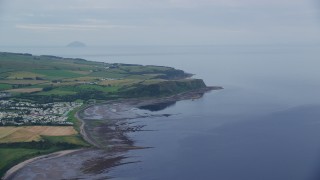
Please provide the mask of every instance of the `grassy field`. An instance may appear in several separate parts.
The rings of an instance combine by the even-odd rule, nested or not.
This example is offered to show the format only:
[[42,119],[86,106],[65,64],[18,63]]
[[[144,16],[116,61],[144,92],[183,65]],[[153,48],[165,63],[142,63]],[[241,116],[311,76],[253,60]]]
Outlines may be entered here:
[[122,78],[124,78],[128,75],[124,72],[113,72],[109,70],[110,71],[97,71],[90,74],[89,75],[89,76],[94,77],[98,77],[113,78],[117,79]]
[[0,84],[0,91],[7,90],[12,88],[12,85],[8,84]]
[[32,72],[39,74],[40,74],[44,77],[47,77],[49,79],[54,79],[59,78],[63,79],[74,78],[84,76],[86,75],[82,73],[83,74],[77,73],[80,71],[74,71],[58,70],[54,70],[48,69],[50,70],[32,70]]
[[32,149],[26,148],[0,148],[0,155],[1,159],[0,164],[0,177],[4,175],[7,170],[11,167],[22,161],[39,155],[44,154],[50,153],[55,151],[57,149],[53,148],[45,150]]
[[[33,126],[28,127],[0,127],[0,178],[11,167],[23,161],[37,156],[51,153],[56,151],[84,147],[90,147],[75,130],[73,127],[57,127]],[[31,144],[38,143],[33,141],[38,141],[39,143],[34,146]],[[26,144],[26,142],[30,142],[30,145]],[[47,145],[45,146],[41,145],[41,143]]]
[[66,86],[58,87],[55,89],[53,90],[57,90],[71,92],[76,92],[90,90],[98,91],[103,92],[113,92],[118,90],[117,86],[105,86],[97,85],[83,84],[80,84],[76,85]]
[[99,85],[107,86],[111,86],[122,87],[122,86],[135,84],[142,82],[142,80],[132,79],[123,79],[119,80],[105,80],[100,82]]
[[6,92],[15,93],[30,93],[41,92],[42,90],[42,88],[17,88],[19,89],[14,89],[6,90]]
[[49,126],[28,126],[24,127],[0,127],[0,143],[5,143],[22,142],[26,142],[37,141],[42,140],[42,136],[62,136],[73,135],[77,134],[73,127],[69,126],[64,127],[57,126],[59,127]]
[[79,107],[73,110],[74,111],[69,112],[68,117],[68,121],[73,123],[73,126],[76,131],[80,134],[80,129],[81,123],[75,116],[78,111],[82,109],[80,108],[84,108],[83,107]]
[[37,77],[43,77],[44,75],[31,72],[23,71],[17,71],[9,73],[9,76],[5,79],[22,79],[24,78],[31,79],[29,78],[34,79]]
[[86,147],[90,146],[89,144],[84,141],[80,135],[73,135],[69,136],[43,136],[41,137],[45,140],[47,140],[53,143],[59,143],[59,142],[61,143],[66,142],[72,144]]
[[33,85],[46,83],[50,83],[48,81],[42,80],[0,80],[0,83],[14,85],[12,84],[19,85],[30,85],[28,84]]
[[45,96],[50,95],[63,95],[61,96],[66,95],[73,95],[77,93],[75,91],[71,91],[63,90],[56,88],[58,89],[54,89],[49,91],[44,91],[37,93],[37,95],[41,95]]
[[[85,142],[79,135],[74,135],[70,136],[43,136],[42,139],[46,142],[47,146],[43,148],[39,148],[39,144],[35,144],[36,146],[34,147],[26,146],[23,144],[16,144],[17,147],[10,147],[10,145],[7,146],[9,147],[1,147],[0,150],[0,155],[1,159],[0,164],[0,177],[2,177],[8,169],[9,169],[13,166],[25,160],[41,155],[52,153],[61,150],[83,147],[89,147],[90,145]],[[0,146],[3,145],[4,144],[0,144]]]

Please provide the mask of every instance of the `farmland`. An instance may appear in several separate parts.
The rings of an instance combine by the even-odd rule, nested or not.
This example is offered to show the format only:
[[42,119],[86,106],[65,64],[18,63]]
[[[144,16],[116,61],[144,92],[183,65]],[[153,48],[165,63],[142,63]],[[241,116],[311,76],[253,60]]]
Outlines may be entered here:
[[34,141],[30,142],[8,143],[0,143],[0,155],[1,159],[0,164],[0,177],[4,175],[4,174],[9,168],[22,161],[37,156],[50,153],[61,150],[72,149],[84,147],[90,147],[86,142],[85,143],[79,135],[73,135],[71,136],[43,136],[41,141],[36,142]]
[[12,89],[12,85],[8,84],[0,84],[0,91],[3,90],[5,90]]
[[78,148],[83,147],[89,147],[89,146],[72,126],[64,127],[42,126],[30,126],[26,127],[0,127],[0,155],[1,159],[0,164],[0,176],[4,175],[4,174],[9,168],[22,161],[39,155],[46,154],[61,150]]
[[72,126],[63,127],[47,126],[27,126],[25,127],[0,127],[0,143],[24,142],[38,141],[42,140],[42,136],[68,136],[77,134],[77,133]]
[[38,92],[42,91],[42,88],[17,88],[19,89],[14,89],[6,90],[6,92],[17,93],[31,93]]

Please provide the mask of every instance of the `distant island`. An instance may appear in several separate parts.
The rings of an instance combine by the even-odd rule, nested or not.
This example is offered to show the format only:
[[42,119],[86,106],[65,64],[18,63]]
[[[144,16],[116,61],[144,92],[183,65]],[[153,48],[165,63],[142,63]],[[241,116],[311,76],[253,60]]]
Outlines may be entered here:
[[86,44],[83,43],[78,41],[75,41],[70,43],[66,46],[69,47],[73,47],[77,48],[82,47],[86,47]]
[[[134,99],[138,100],[157,99],[154,103],[167,104],[167,100],[173,101],[196,98],[207,91],[214,89],[220,89],[220,87],[207,87],[202,79],[191,79],[192,75],[181,70],[170,67],[160,66],[145,66],[134,64],[106,63],[89,61],[77,58],[66,58],[46,55],[36,56],[29,54],[0,52],[0,177],[3,176],[8,169],[20,162],[33,157],[58,151],[83,148],[96,146],[86,135],[83,121],[79,119],[77,114],[84,109],[95,104],[103,103],[112,100],[121,100]],[[145,109],[151,105],[144,104]]]

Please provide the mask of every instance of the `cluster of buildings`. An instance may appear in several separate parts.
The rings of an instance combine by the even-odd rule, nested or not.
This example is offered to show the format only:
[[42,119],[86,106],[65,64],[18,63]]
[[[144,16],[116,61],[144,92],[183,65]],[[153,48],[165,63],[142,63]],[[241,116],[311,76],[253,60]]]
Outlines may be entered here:
[[74,123],[67,121],[69,112],[82,105],[82,103],[74,102],[59,102],[44,104],[39,104],[28,102],[17,102],[10,100],[0,100],[0,126],[9,125],[71,125]]
[[9,97],[12,95],[8,92],[0,92],[0,99],[8,97]]

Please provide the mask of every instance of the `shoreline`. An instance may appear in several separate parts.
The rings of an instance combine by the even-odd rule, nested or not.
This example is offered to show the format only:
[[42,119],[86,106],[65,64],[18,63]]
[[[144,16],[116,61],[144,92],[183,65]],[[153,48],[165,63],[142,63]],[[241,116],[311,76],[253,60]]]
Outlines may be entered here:
[[180,93],[168,96],[160,97],[151,97],[131,98],[120,99],[105,101],[88,105],[84,107],[77,111],[77,118],[80,118],[79,120],[84,121],[78,116],[80,112],[93,106],[100,105],[102,105],[114,103],[136,102],[140,102],[142,104],[155,104],[159,102],[172,101],[190,100],[197,99],[201,98],[205,93],[215,90],[220,90],[224,89],[223,87],[219,86],[209,86],[211,87],[207,87]]
[[85,141],[94,147],[99,148],[101,147],[97,144],[97,143],[90,139],[90,138],[87,134],[86,130],[85,129],[85,121],[80,117],[79,116],[79,112],[80,112],[88,108],[89,107],[91,106],[85,106],[85,107],[81,109],[76,112],[75,116],[81,123],[80,127],[78,128],[80,128],[80,132],[79,132]]
[[[80,133],[84,140],[95,148],[104,149],[104,147],[99,145],[99,144],[90,138],[85,128],[86,121],[78,114],[89,108],[94,106],[115,103],[119,103],[123,105],[127,103],[128,104],[132,103],[139,107],[147,105],[157,104],[159,103],[171,101],[191,100],[201,98],[204,94],[213,90],[220,90],[224,88],[217,86],[215,87],[208,87],[181,93],[169,96],[164,97],[148,98],[140,98],[124,99],[120,99],[102,102],[100,103],[87,105],[76,112],[75,117],[79,120],[81,124],[79,128],[80,128]],[[66,150],[54,152],[49,154],[36,157],[26,160],[16,165],[9,169],[1,179],[4,180],[11,179],[17,173],[26,166],[36,161],[47,160],[56,158],[68,155],[73,153],[77,153],[84,150],[91,149],[89,148],[80,148],[82,149]],[[134,149],[133,147],[127,147],[127,150]],[[121,147],[124,148],[126,147]]]
[[[165,105],[165,107],[163,108],[169,107],[171,103],[175,103],[179,101],[186,100],[193,100],[201,98],[204,94],[213,90],[220,90],[224,88],[220,87],[207,87],[199,89],[185,92],[169,96],[161,97],[135,98],[131,98],[112,100],[88,105],[80,110],[76,113],[76,117],[81,121],[80,132],[84,139],[93,146],[100,149],[107,149],[111,152],[118,152],[124,150],[124,151],[132,149],[139,149],[144,147],[136,147],[131,139],[128,139],[124,134],[128,132],[133,132],[140,131],[142,127],[138,127],[132,126],[128,120],[139,118],[154,117],[154,116],[144,115],[138,115],[132,112],[132,108],[135,109],[142,109],[145,107],[151,106]],[[91,111],[98,107],[102,107],[104,106],[109,107],[102,111],[98,110],[99,117],[96,116],[95,112],[86,112],[87,110]],[[92,125],[92,121],[99,121],[100,125]],[[171,116],[168,114],[157,115],[165,117]],[[96,133],[98,129],[100,132],[102,129],[103,133],[102,134]],[[165,104],[170,104],[167,107]],[[97,130],[93,130],[94,127]],[[108,134],[108,136],[104,135]]]
[[1,179],[2,180],[7,180],[12,178],[19,170],[32,163],[39,160],[46,160],[60,157],[74,153],[84,150],[87,150],[83,148],[81,149],[67,150],[59,151],[45,155],[40,156],[29,159],[22,162],[16,165],[9,169]]

